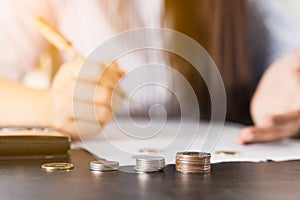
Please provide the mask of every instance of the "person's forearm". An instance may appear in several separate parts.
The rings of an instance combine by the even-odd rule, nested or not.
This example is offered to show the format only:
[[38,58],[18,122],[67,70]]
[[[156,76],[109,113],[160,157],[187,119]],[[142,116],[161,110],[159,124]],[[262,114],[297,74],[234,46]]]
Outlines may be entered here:
[[51,126],[52,120],[52,112],[50,94],[49,90],[41,90],[28,88],[21,85],[4,79],[0,79],[0,126]]

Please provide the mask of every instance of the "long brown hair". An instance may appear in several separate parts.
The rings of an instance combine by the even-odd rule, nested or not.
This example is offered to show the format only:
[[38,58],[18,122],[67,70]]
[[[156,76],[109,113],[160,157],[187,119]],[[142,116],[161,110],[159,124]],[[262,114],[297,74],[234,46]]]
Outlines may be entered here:
[[[200,43],[210,54],[218,67],[224,81],[227,94],[227,119],[242,122],[249,122],[249,112],[248,110],[250,98],[250,74],[248,54],[246,46],[247,37],[246,14],[246,0],[190,0],[186,1],[182,0],[164,0],[165,6],[165,16],[162,20],[163,27],[174,29],[191,37]],[[132,1],[114,0],[101,0],[102,6],[107,14],[108,18],[119,31],[143,26],[136,15],[136,8]],[[190,82],[197,94],[200,104],[202,116],[209,117],[210,105],[210,101],[207,88],[202,78],[187,62],[177,56],[170,56],[175,64],[171,65],[183,74]]]

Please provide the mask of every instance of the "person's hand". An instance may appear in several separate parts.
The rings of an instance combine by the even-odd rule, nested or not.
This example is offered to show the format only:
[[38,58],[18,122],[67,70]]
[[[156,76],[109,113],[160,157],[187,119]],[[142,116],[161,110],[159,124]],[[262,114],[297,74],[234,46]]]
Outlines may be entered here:
[[244,128],[238,138],[238,143],[243,144],[263,142],[267,142],[279,140],[288,137],[294,136],[299,133],[300,127],[300,110],[298,111],[297,111],[281,115],[275,115],[270,117],[266,119],[263,125],[259,127],[258,126],[248,127]]
[[245,128],[238,137],[238,142],[242,144],[258,142],[264,142],[273,141],[296,135],[300,130],[300,51],[298,50],[289,54],[275,62],[274,64],[270,66],[263,76],[256,91],[251,103],[251,113],[255,126]]
[[[53,127],[66,132],[76,139],[92,136],[98,133],[102,126],[106,123],[112,120],[112,97],[115,87],[119,80],[124,74],[118,67],[116,63],[112,63],[107,67],[103,64],[92,64],[88,66],[84,63],[85,70],[82,70],[84,59],[79,58],[71,62],[63,64],[54,78],[51,89],[52,109],[53,109],[52,116]],[[104,71],[100,70],[105,67]]]

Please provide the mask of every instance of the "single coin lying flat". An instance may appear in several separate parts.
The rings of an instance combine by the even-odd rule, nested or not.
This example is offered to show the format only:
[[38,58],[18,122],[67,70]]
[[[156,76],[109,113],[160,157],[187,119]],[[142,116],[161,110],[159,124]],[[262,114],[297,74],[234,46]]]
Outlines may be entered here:
[[48,171],[63,170],[69,170],[74,168],[74,165],[71,163],[58,162],[54,163],[46,163],[41,166],[41,168]]

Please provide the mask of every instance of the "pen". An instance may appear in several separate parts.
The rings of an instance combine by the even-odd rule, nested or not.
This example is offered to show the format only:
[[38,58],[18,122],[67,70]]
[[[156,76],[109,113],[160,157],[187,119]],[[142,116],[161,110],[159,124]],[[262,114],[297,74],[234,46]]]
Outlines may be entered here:
[[[73,46],[71,42],[66,39],[59,31],[48,22],[44,19],[40,17],[39,17],[35,19],[35,24],[38,30],[41,34],[43,36],[51,43],[57,48],[65,53],[72,58],[80,58],[83,60],[85,59]],[[136,108],[140,109],[140,105],[132,98],[128,98],[130,97],[121,89],[117,87],[116,91],[119,96],[128,100],[130,104]]]

